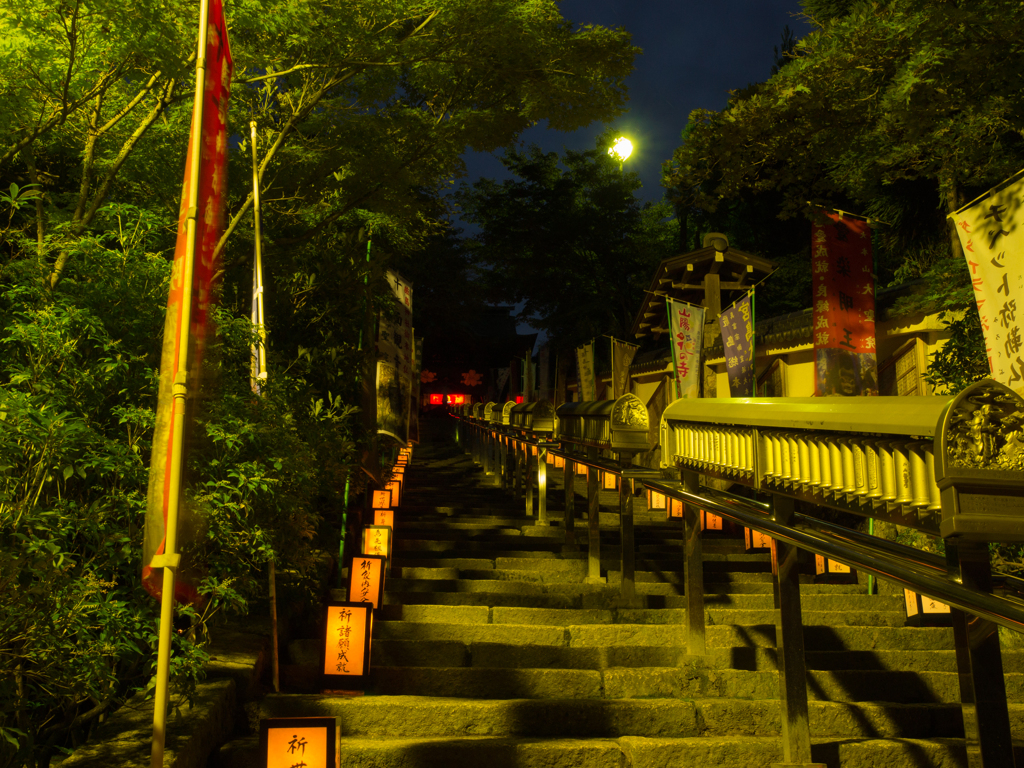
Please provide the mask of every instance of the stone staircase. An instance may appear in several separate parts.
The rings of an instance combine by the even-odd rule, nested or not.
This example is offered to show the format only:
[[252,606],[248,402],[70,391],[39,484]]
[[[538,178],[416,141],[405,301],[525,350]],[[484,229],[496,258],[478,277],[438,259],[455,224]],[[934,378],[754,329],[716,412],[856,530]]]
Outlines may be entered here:
[[[700,658],[686,655],[680,525],[637,510],[637,603],[626,607],[619,598],[616,516],[611,512],[602,531],[602,569],[608,584],[586,584],[585,521],[576,525],[581,552],[563,552],[558,473],[549,473],[552,526],[539,527],[453,444],[439,438],[419,446],[408,470],[403,505],[396,514],[393,570],[374,626],[372,686],[361,698],[289,693],[267,695],[259,704],[260,717],[337,716],[341,725],[341,765],[365,768],[568,768],[712,766],[767,766],[782,760],[778,675],[775,667],[773,594],[768,555],[745,555],[739,539],[704,537],[708,655]],[[861,585],[815,585],[808,574],[802,590],[814,759],[832,766],[967,766],[951,629],[904,627],[902,597],[869,595]],[[1003,651],[1010,702],[1021,701],[1023,653]],[[255,765],[251,742],[225,746],[216,765]],[[314,664],[317,641],[295,641],[289,647],[293,664]],[[1014,732],[1021,732],[1022,707],[1010,704]],[[617,496],[605,495],[610,510]]]

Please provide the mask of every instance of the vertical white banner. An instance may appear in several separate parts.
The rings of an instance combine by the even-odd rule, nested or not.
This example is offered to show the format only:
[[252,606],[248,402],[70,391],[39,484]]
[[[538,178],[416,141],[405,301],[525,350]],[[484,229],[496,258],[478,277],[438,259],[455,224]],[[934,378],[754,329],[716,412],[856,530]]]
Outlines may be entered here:
[[699,398],[700,366],[700,358],[703,340],[703,332],[705,308],[677,300],[666,298],[666,308],[670,322],[671,342],[673,362],[673,376],[675,383],[675,398]]
[[970,272],[977,307],[981,321],[992,378],[1024,397],[1024,344],[1020,327],[1024,324],[1024,233],[1024,177],[988,195],[951,215],[955,222]]

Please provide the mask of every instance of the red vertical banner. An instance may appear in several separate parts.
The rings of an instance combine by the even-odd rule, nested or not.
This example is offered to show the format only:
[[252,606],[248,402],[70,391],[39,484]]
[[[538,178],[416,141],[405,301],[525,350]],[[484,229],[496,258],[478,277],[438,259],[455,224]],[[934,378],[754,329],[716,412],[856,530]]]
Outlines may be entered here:
[[875,315],[873,263],[870,230],[865,220],[845,218],[839,214],[821,212],[821,218],[812,225],[813,328],[816,366],[815,387],[817,396],[840,395],[878,395],[875,349]]
[[[226,188],[228,106],[233,65],[229,47],[227,27],[221,0],[209,0],[205,59],[206,63],[201,125],[191,125],[176,244],[164,329],[156,419],[150,468],[143,559],[143,585],[155,597],[160,598],[162,590],[162,573],[151,565],[153,557],[164,554],[170,489],[171,464],[175,446],[172,426],[177,405],[172,394],[174,380],[184,355],[189,372],[189,392],[196,391],[209,323],[208,312],[217,271],[216,246],[222,231],[223,206]],[[180,344],[185,296],[188,202],[191,198],[192,138],[198,130],[200,135],[199,183],[196,198],[195,247],[190,302],[190,317],[187,349],[182,349]],[[180,534],[177,547],[184,557],[175,584],[175,599],[182,602],[193,602],[198,596],[193,583],[196,571],[187,561],[188,541]],[[179,529],[183,534],[195,528],[187,520],[187,510],[183,505],[179,512]]]

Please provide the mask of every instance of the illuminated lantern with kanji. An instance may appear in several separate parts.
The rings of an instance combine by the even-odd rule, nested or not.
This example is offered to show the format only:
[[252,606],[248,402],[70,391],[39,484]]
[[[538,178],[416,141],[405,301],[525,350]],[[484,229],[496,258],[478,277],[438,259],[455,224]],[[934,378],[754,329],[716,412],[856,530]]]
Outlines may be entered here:
[[857,583],[857,572],[849,566],[821,555],[815,555],[815,582],[839,584],[850,583]]
[[647,497],[647,506],[648,510],[653,510],[666,509],[667,497],[662,493],[648,489],[646,493]]
[[387,483],[386,488],[391,491],[392,507],[397,507],[401,505],[401,490],[402,484],[400,480],[392,480],[391,482]]
[[364,690],[370,670],[370,658],[372,627],[372,606],[368,603],[331,601],[325,605],[325,633],[320,666],[323,691],[347,691]]
[[553,467],[556,469],[564,469],[565,463],[565,459],[560,456],[553,456]]
[[908,626],[952,626],[952,617],[949,605],[936,600],[905,589],[905,601]]
[[394,529],[394,510],[388,509],[374,509],[374,526],[386,526]]
[[679,500],[662,496],[663,502],[661,503],[666,504],[666,516],[668,520],[677,519],[683,519],[684,515],[684,503]]
[[444,396],[440,393],[433,393],[429,395],[429,401],[430,405],[442,405]]
[[772,539],[768,535],[746,527],[744,530],[745,552],[749,553],[770,552]]
[[602,472],[602,488],[605,490],[609,490],[613,491],[617,489],[617,476],[610,472]]
[[387,526],[374,525],[370,526],[365,526],[363,530],[363,539],[362,554],[376,555],[386,557],[390,563],[392,541],[391,540],[392,528]]
[[301,718],[272,718],[260,720],[260,762],[263,768],[293,768],[298,765],[310,768],[335,768],[337,759],[336,750],[337,723],[334,717],[305,717]]
[[350,602],[365,603],[370,603],[373,608],[380,608],[383,602],[385,569],[386,565],[386,557],[374,555],[358,555],[353,557],[350,572],[348,597]]
[[703,509],[700,510],[701,518],[701,524],[702,530],[708,532],[722,532],[724,527],[723,520],[720,516],[710,513]]
[[386,490],[374,490],[372,493],[372,499],[371,501],[373,509],[386,509],[391,508],[392,495],[390,490],[384,489]]

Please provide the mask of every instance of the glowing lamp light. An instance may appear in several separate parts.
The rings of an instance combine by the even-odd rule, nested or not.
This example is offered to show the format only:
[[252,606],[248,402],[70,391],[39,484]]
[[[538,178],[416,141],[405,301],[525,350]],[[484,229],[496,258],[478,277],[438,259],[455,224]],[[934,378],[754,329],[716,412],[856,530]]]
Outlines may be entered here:
[[667,519],[683,519],[684,515],[684,506],[683,502],[676,499],[668,498],[666,503],[667,503],[666,515]]
[[656,509],[666,509],[666,497],[664,494],[651,490],[647,490],[647,505],[649,510]]
[[260,720],[260,752],[263,768],[293,768],[296,764],[313,768],[334,768],[336,761],[336,720],[332,717],[306,717],[302,718],[272,718]]
[[372,606],[368,603],[346,602],[331,602],[325,604],[325,636],[322,650],[320,667],[323,690],[343,691],[362,690],[367,682],[370,669],[370,660],[372,625]]
[[391,507],[391,501],[392,495],[390,490],[387,489],[383,490],[377,490],[373,491],[371,503],[373,509],[387,509]]
[[531,452],[534,457],[537,457],[539,453],[539,450],[537,446],[532,446],[531,448]]
[[625,161],[631,155],[633,148],[632,142],[624,137],[619,137],[608,151],[609,154],[621,163]]
[[363,533],[363,539],[362,554],[382,556],[387,558],[390,562],[392,541],[391,538],[392,528],[388,526],[372,525],[374,526],[364,526]]
[[443,404],[443,400],[444,398],[443,394],[438,393],[436,394],[429,394],[429,401],[431,405],[439,405]]
[[401,488],[402,484],[401,480],[392,480],[391,482],[387,483],[386,488],[391,492],[392,504],[388,506],[396,507],[401,506]]
[[602,488],[605,490],[611,490],[613,491],[617,489],[617,477],[615,474],[608,472],[602,472]]
[[520,404],[524,402],[524,396],[520,395],[517,395],[515,399],[516,404]]
[[815,555],[815,571],[816,575],[814,579],[816,583],[857,583],[857,578],[856,571],[849,566],[830,559],[822,555]]
[[905,600],[907,616],[907,624],[911,626],[950,626],[952,618],[949,605],[945,604],[933,599],[905,589]]
[[565,464],[565,458],[558,456],[554,456],[554,468],[559,469],[564,468]]
[[719,516],[710,513],[705,510],[701,510],[701,525],[703,531],[723,531],[723,519]]
[[350,571],[348,601],[358,603],[369,603],[375,609],[382,605],[383,601],[386,558],[382,556],[372,555],[353,556]]
[[771,550],[771,545],[772,539],[768,535],[745,527],[744,531],[745,551],[749,553],[767,551]]
[[453,405],[464,405],[466,402],[466,395],[462,394],[453,394],[448,396],[448,402]]
[[388,509],[374,509],[374,526],[386,526],[393,529],[394,525],[394,510]]

